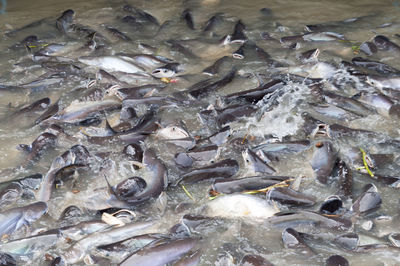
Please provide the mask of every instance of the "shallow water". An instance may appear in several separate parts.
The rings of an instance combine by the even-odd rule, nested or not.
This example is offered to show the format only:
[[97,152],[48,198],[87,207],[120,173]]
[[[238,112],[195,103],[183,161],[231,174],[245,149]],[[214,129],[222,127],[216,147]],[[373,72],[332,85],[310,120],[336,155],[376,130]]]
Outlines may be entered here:
[[[60,123],[67,134],[58,136],[56,143],[43,151],[38,160],[27,161],[29,154],[16,147],[20,144],[30,144],[46,127],[45,123],[39,126],[33,123],[42,112],[16,113],[23,107],[47,96],[53,103],[60,99],[60,111],[76,100],[88,101],[86,97],[92,88],[105,92],[112,84],[98,84],[88,88],[88,82],[95,80],[98,69],[78,62],[81,55],[114,55],[120,53],[161,55],[181,64],[175,82],[165,84],[156,78],[140,79],[121,73],[118,78],[126,80],[130,87],[148,84],[164,84],[164,89],[156,91],[155,95],[174,97],[199,81],[210,78],[201,71],[226,54],[229,58],[241,45],[232,43],[223,49],[215,45],[225,34],[230,34],[239,18],[246,26],[245,33],[249,41],[264,49],[278,65],[270,66],[250,48],[246,48],[244,60],[231,60],[222,65],[216,79],[223,77],[234,66],[237,71],[233,81],[199,100],[193,100],[184,93],[185,105],[154,107],[161,128],[171,124],[183,126],[191,137],[205,138],[222,128],[213,120],[203,123],[198,114],[206,109],[224,108],[224,95],[254,88],[275,78],[285,78],[285,85],[278,91],[253,104],[258,109],[252,115],[230,122],[231,134],[227,143],[219,144],[218,157],[197,164],[193,168],[230,158],[238,161],[240,168],[233,178],[241,178],[254,175],[242,157],[242,151],[270,141],[311,139],[311,146],[304,151],[297,153],[274,154],[278,159],[270,163],[279,176],[303,177],[298,191],[316,197],[316,204],[310,208],[273,203],[281,211],[318,210],[324,199],[339,192],[336,171],[330,174],[331,184],[323,185],[314,180],[310,162],[319,138],[314,138],[303,130],[307,123],[302,115],[305,111],[322,121],[375,132],[373,136],[363,133],[328,138],[341,158],[348,164],[353,175],[353,197],[345,201],[340,215],[353,221],[353,227],[345,231],[298,225],[294,222],[280,226],[273,226],[265,219],[236,218],[232,219],[217,218],[206,224],[191,230],[191,236],[202,238],[198,246],[202,253],[199,265],[238,265],[245,254],[260,255],[276,265],[324,265],[327,258],[334,254],[342,255],[353,265],[400,265],[399,249],[393,247],[380,249],[374,248],[364,253],[346,250],[331,243],[332,238],[351,231],[360,235],[360,245],[383,243],[391,245],[387,237],[389,233],[399,233],[399,193],[397,187],[392,187],[355,169],[364,163],[360,160],[351,165],[348,154],[351,147],[362,148],[369,154],[391,154],[393,159],[371,170],[378,175],[399,177],[399,115],[388,116],[376,113],[373,107],[368,115],[343,118],[337,118],[318,113],[313,106],[321,103],[307,82],[305,77],[321,77],[324,90],[350,97],[361,91],[379,91],[365,83],[362,77],[350,74],[340,63],[358,56],[382,62],[400,70],[399,51],[380,51],[368,57],[357,49],[361,43],[381,34],[400,45],[399,30],[400,1],[222,1],[215,0],[192,1],[59,1],[50,4],[44,0],[33,1],[9,1],[5,13],[0,15],[0,96],[0,182],[4,183],[36,173],[47,174],[55,157],[60,155],[76,144],[84,145],[92,156],[88,167],[79,168],[66,176],[51,194],[48,213],[33,223],[30,230],[21,229],[7,237],[11,240],[33,235],[37,232],[101,218],[101,213],[89,209],[99,203],[95,196],[107,190],[106,176],[109,183],[115,185],[129,177],[140,176],[147,180],[153,176],[148,168],[135,169],[130,159],[121,154],[126,143],[119,141],[108,141],[98,144],[88,141],[87,133],[105,128],[105,116],[113,127],[119,123],[119,110],[100,111],[101,122],[92,124]],[[184,184],[194,201],[185,192],[179,182],[182,175],[190,170],[177,167],[173,155],[186,150],[168,144],[156,133],[147,137],[141,145],[144,149],[152,148],[167,168],[169,185],[165,190],[167,203],[163,208],[155,198],[132,208],[138,214],[137,221],[158,219],[159,223],[153,233],[165,233],[186,214],[206,215],[203,207],[210,201],[208,194],[212,181]],[[80,67],[81,73],[42,80],[48,83],[40,85],[26,85],[50,71],[39,62],[32,61],[32,54],[20,43],[26,36],[35,34],[40,39],[39,45],[31,47],[33,53],[48,44],[57,43],[66,45],[54,55]],[[95,52],[80,49],[88,40],[84,34],[71,31],[63,35],[55,28],[55,21],[66,8],[75,10],[74,23],[90,27],[106,38],[105,47]],[[299,42],[296,50],[278,41],[282,37],[305,33],[304,25],[323,24],[327,26],[326,30],[345,35],[346,40]],[[60,237],[56,244],[28,255],[14,256],[21,265],[27,264],[48,265],[49,257],[63,256],[72,243]],[[376,210],[360,215],[352,213],[349,209],[368,183],[375,184],[382,198],[382,205]],[[301,232],[314,234],[315,238],[305,240],[314,253],[306,256],[303,249],[285,249],[282,239],[282,230],[291,225]],[[128,3],[151,14],[161,23],[172,21],[160,29],[153,24],[130,25],[120,20],[129,13],[121,8]],[[318,60],[335,67],[329,76],[314,72],[303,73],[313,63],[304,65],[297,59],[300,53],[315,48],[320,50]],[[190,47],[199,51],[195,59],[171,48],[167,40],[201,40]],[[212,34],[202,32],[203,26],[210,17],[219,12],[224,13],[224,22],[216,27]],[[79,206],[83,212],[67,220],[59,220],[62,210],[71,205]],[[18,197],[13,203],[1,207],[1,211],[35,202],[35,196]],[[190,8],[193,14],[195,30],[189,29],[179,16],[185,8]],[[124,32],[132,40],[122,41],[106,30],[107,25]],[[100,265],[118,264],[122,258],[115,255],[98,260]],[[137,105],[135,109],[140,117],[150,109],[150,105]],[[366,230],[361,226],[366,220],[374,223],[372,229]],[[303,75],[299,81],[285,75],[289,73]],[[261,38],[266,31],[275,40],[268,40]],[[110,158],[112,166],[103,166],[105,158]],[[22,27],[42,19],[41,23],[26,28]],[[96,249],[86,251],[97,259]],[[345,23],[341,21],[358,17],[357,21]],[[261,8],[269,8],[269,14],[260,13]],[[400,100],[399,96],[390,98],[395,104]],[[151,45],[154,49],[144,49],[142,44]],[[384,216],[391,217],[388,222],[378,218]],[[264,200],[265,194],[254,196]],[[373,71],[365,70],[367,74],[377,74]],[[320,233],[326,233],[321,239],[317,239]],[[112,95],[104,97],[116,100]]]

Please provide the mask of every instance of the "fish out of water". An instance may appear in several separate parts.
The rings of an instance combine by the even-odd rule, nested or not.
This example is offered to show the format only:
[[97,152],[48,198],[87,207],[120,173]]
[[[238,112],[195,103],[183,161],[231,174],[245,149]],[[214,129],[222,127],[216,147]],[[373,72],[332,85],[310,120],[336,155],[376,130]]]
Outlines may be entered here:
[[204,213],[210,217],[233,218],[241,218],[251,223],[252,219],[259,220],[266,219],[274,215],[278,210],[266,200],[256,196],[240,194],[231,194],[229,195],[218,196],[216,199],[212,200],[205,205],[205,209]]

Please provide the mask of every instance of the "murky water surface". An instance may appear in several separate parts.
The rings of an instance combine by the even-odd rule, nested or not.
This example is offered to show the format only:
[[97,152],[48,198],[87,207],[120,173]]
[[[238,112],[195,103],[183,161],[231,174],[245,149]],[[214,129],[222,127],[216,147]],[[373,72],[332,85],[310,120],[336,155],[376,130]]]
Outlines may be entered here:
[[[57,259],[72,265],[117,265],[133,254],[123,265],[269,265],[266,260],[275,265],[349,265],[340,263],[326,264],[331,255],[341,255],[352,265],[400,265],[399,166],[400,68],[399,1],[116,1],[39,1],[8,1],[5,13],[0,14],[0,197],[1,257],[19,265],[56,265]],[[229,185],[230,191],[218,191],[217,184],[222,180],[237,180],[259,175],[256,181],[243,181],[245,188]],[[115,214],[125,225],[119,229],[101,221],[103,212],[111,214],[120,209],[134,211]],[[132,230],[130,226],[151,221],[150,227]],[[331,195],[338,195],[334,204],[326,204]],[[172,249],[182,239],[194,240]],[[245,255],[254,255],[252,264],[246,261]],[[145,254],[151,254],[152,262],[148,262]],[[218,59],[221,64],[209,70]],[[114,243],[130,238],[122,244]]]

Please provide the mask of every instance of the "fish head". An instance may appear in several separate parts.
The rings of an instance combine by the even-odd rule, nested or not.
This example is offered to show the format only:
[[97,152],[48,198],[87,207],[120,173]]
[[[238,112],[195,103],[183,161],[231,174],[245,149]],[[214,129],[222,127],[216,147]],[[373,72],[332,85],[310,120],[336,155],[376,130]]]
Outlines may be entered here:
[[189,134],[187,131],[180,127],[174,125],[172,126],[168,126],[163,128],[158,131],[158,135],[164,138],[169,139],[178,139],[189,138]]
[[48,206],[46,202],[37,202],[30,205],[26,206],[26,210],[24,213],[24,218],[26,222],[30,223],[37,220],[38,219],[48,211]]
[[173,77],[176,73],[176,71],[175,70],[162,67],[158,68],[156,68],[156,69],[152,71],[151,75],[157,78],[161,78],[165,77],[168,78]]
[[366,83],[370,85],[379,89],[382,89],[383,87],[380,81],[377,79],[371,76],[367,76],[366,79]]
[[224,46],[230,44],[232,39],[232,37],[229,33],[228,35],[226,35],[222,38],[220,39],[219,43]]

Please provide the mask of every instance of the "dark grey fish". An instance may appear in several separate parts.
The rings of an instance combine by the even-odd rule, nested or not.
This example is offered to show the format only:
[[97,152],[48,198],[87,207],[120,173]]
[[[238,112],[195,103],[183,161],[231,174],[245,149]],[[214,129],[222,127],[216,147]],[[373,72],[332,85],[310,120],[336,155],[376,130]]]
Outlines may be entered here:
[[235,25],[234,30],[233,28],[233,33],[231,34],[231,38],[230,42],[233,43],[242,43],[246,41],[248,39],[244,32],[244,31],[246,28],[246,27],[242,22],[240,19]]
[[270,166],[259,157],[256,153],[249,149],[246,149],[242,154],[246,165],[250,167],[254,172],[259,173],[272,174],[276,172],[276,170]]
[[275,66],[273,65],[279,66],[277,65],[276,65],[274,61],[273,61],[271,57],[265,50],[258,46],[254,45],[254,49],[258,58],[265,62],[270,66]]
[[129,84],[125,84],[127,83],[121,81],[113,75],[108,72],[104,70],[100,69],[96,74],[96,80],[100,82],[102,84],[109,84],[113,85],[116,84],[122,86],[126,86]]
[[199,264],[202,253],[201,250],[197,250],[192,254],[187,255],[179,260],[175,262],[174,262],[173,266],[195,266]]
[[188,93],[195,98],[199,99],[199,98],[203,97],[212,92],[214,92],[218,90],[231,82],[234,78],[236,73],[236,69],[232,69],[231,71],[219,80],[215,81],[210,84],[208,84],[205,86],[203,86],[203,81],[194,85],[187,89]]
[[117,108],[120,108],[121,104],[119,101],[111,100],[103,100],[105,101],[100,101],[78,102],[76,101],[72,103],[67,107],[60,111],[55,115],[41,122],[46,122],[47,124],[52,123],[72,123],[72,124],[86,121],[95,117],[102,111],[109,110]]
[[378,50],[377,46],[374,43],[370,42],[363,42],[360,46],[360,51],[364,53],[369,56],[370,56],[376,53]]
[[139,194],[140,193],[145,189],[147,185],[145,180],[144,179],[140,177],[135,176],[127,179],[126,179],[118,184],[114,187],[112,187],[113,194],[115,194],[119,200],[126,201],[128,201],[135,197],[135,195]]
[[181,180],[186,183],[195,183],[200,181],[213,179],[224,178],[228,178],[234,175],[239,170],[239,166],[236,160],[230,159],[226,159],[204,167],[195,169],[181,176]]
[[267,95],[276,91],[282,88],[285,84],[282,80],[273,80],[265,84],[263,84],[258,87],[254,89],[242,91],[224,96],[223,99],[228,103],[236,100],[240,100],[242,99],[250,103],[255,103],[261,100]]
[[193,17],[191,9],[186,9],[182,12],[181,16],[181,20],[182,19],[186,21],[186,25],[191,29],[193,30],[195,29],[194,24]]
[[259,109],[252,104],[235,104],[225,107],[227,108],[215,110],[217,111],[217,121],[219,126],[224,126],[231,122],[243,117],[248,117],[253,114]]
[[327,184],[329,178],[336,163],[337,158],[337,154],[333,147],[332,143],[328,141],[322,141],[324,142],[319,142],[315,144],[314,153],[310,163],[312,168],[314,172],[314,176],[319,182],[323,184]]
[[366,107],[366,106],[355,99],[350,98],[346,97],[326,91],[323,91],[322,94],[325,101],[341,108],[354,113],[358,115],[364,116],[372,113],[371,110]]
[[19,116],[24,115],[31,115],[31,113],[41,112],[44,111],[50,106],[51,102],[50,98],[46,97],[36,101],[31,104],[27,106],[22,108],[13,114],[11,115],[16,118]]
[[346,250],[354,250],[358,247],[359,243],[359,236],[355,233],[347,233],[337,236],[333,241],[333,243]]
[[217,132],[208,137],[201,139],[198,142],[198,144],[205,142],[209,142],[208,141],[216,145],[220,145],[227,142],[227,141],[231,134],[231,130],[230,126],[226,126],[222,128]]
[[16,260],[10,255],[6,253],[2,252],[0,252],[0,265],[5,266],[16,266],[17,264]]
[[370,106],[374,107],[377,111],[380,114],[387,117],[394,116],[400,116],[400,105],[394,102],[387,96],[383,94],[379,93],[366,93],[362,92],[354,97],[361,102]]
[[144,151],[143,156],[143,164],[151,173],[150,177],[144,179],[146,186],[142,190],[129,197],[124,197],[123,200],[130,203],[139,203],[143,202],[152,198],[158,197],[165,189],[168,185],[168,181],[167,170],[161,160],[157,158],[155,152],[150,149]]
[[349,111],[343,109],[334,105],[328,104],[312,104],[314,103],[310,104],[310,105],[313,110],[319,114],[324,116],[327,117],[339,120],[353,120],[361,117],[360,116]]
[[203,32],[209,32],[214,30],[216,27],[217,26],[223,22],[223,13],[218,13],[214,15],[209,19],[208,19],[204,26]]
[[151,23],[157,26],[159,26],[160,25],[157,19],[152,15],[147,12],[136,7],[134,7],[128,4],[128,5],[123,6],[123,10],[131,13],[135,15],[135,16],[139,22],[144,22]]
[[2,208],[16,201],[22,196],[23,192],[21,185],[17,183],[12,183],[0,190],[0,208]]
[[0,236],[9,235],[16,231],[24,225],[28,226],[32,223],[38,219],[47,212],[48,208],[46,202],[37,202],[22,207],[18,207],[6,210],[0,213]]
[[178,72],[178,66],[181,64],[177,63],[169,63],[167,64],[159,67],[153,70],[151,74],[155,77],[158,78],[162,78],[164,77],[169,78],[175,76]]
[[341,159],[338,164],[339,172],[338,182],[339,186],[339,194],[347,198],[352,198],[353,183],[353,179],[352,174],[350,170],[347,166],[345,162]]
[[114,243],[136,236],[145,234],[149,232],[155,224],[155,221],[148,221],[142,222],[130,223],[120,227],[112,227],[108,230],[102,230],[92,233],[76,242],[67,249],[62,252],[61,256],[66,263],[71,264],[75,264],[83,259],[87,252],[89,252],[93,249],[98,246],[106,245]]
[[343,257],[339,255],[331,255],[326,261],[326,266],[348,266],[350,265],[346,258]]
[[187,152],[188,157],[189,156],[195,161],[202,163],[212,161],[218,154],[218,146],[216,145],[204,145],[206,146],[202,146],[196,147]]
[[315,212],[309,211],[298,211],[294,212],[284,212],[278,213],[267,219],[273,225],[281,227],[294,227],[297,225],[302,226],[305,224],[309,224],[314,230],[317,225],[331,230],[348,231],[353,225],[351,220],[346,218],[333,216],[329,217]]
[[262,144],[259,145],[253,148],[251,148],[255,151],[261,150],[266,153],[298,153],[306,150],[310,148],[310,141],[306,140],[297,140],[295,141],[291,141],[273,142]]
[[351,208],[351,210],[358,214],[364,214],[369,212],[375,210],[381,206],[382,200],[380,195],[375,185],[371,184],[369,184],[365,186],[364,191],[354,202]]
[[114,36],[121,40],[126,41],[131,41],[132,39],[124,33],[113,27],[107,26],[106,25],[106,29]]
[[329,125],[329,133],[331,137],[336,138],[346,135],[362,135],[369,136],[367,135],[375,136],[378,134],[376,133],[371,131],[360,129],[355,129],[344,126],[337,124],[331,124],[333,125]]
[[396,51],[400,51],[400,46],[391,41],[390,40],[390,39],[385,36],[381,35],[378,35],[374,37],[373,41],[379,50],[383,50],[387,51],[389,50]]
[[96,247],[96,249],[91,253],[104,257],[115,257],[124,258],[133,252],[138,250],[150,244],[155,244],[161,241],[166,241],[166,237],[162,235],[154,234],[146,234],[144,235],[136,236],[117,242],[109,244]]
[[[125,155],[132,161],[141,163],[143,160],[143,150],[139,144],[135,143],[131,143],[131,144],[125,146],[122,152]],[[136,169],[140,168],[138,166],[134,165],[134,168]]]
[[308,50],[302,53],[298,56],[298,59],[303,63],[307,63],[316,61],[320,52],[320,51],[317,47],[316,49]]
[[324,201],[321,205],[319,211],[320,213],[328,215],[338,215],[342,209],[343,205],[343,202],[341,198],[335,195],[331,196],[330,196],[326,199]]
[[40,252],[44,248],[49,248],[55,245],[59,239],[61,234],[61,231],[57,229],[53,229],[48,231],[39,233],[39,234],[18,239],[15,239],[5,243],[0,243],[0,250],[14,255],[21,256],[29,256],[36,252]]
[[289,179],[292,177],[282,176],[275,176],[264,175],[258,176],[246,177],[238,179],[234,179],[228,178],[219,180],[215,180],[212,185],[212,189],[211,193],[218,193],[229,194],[237,192],[241,192],[262,189],[280,183],[285,180]]
[[58,101],[54,103],[54,104],[47,108],[47,110],[40,115],[35,121],[35,124],[38,124],[47,119],[51,117],[56,114],[59,110],[59,101]]
[[274,265],[263,257],[259,255],[250,254],[246,254],[248,255],[243,256],[241,260],[239,265],[242,266],[274,266]]
[[153,246],[149,246],[144,248],[133,254],[119,264],[120,266],[137,265],[145,265],[162,266],[166,264],[174,261],[178,259],[183,255],[188,252],[193,248],[194,248],[198,241],[197,239],[188,238],[186,239],[180,239],[172,240],[169,242]]
[[175,163],[179,166],[184,168],[189,167],[191,167],[193,164],[193,160],[188,154],[184,153],[177,153],[176,155],[175,153],[174,159]]
[[375,71],[378,73],[383,74],[392,74],[392,75],[400,73],[400,70],[399,70],[384,63],[367,59],[360,57],[356,57],[352,59],[352,63],[356,65],[356,66],[360,66],[367,69]]
[[302,254],[307,256],[311,256],[315,254],[315,252],[309,247],[301,236],[297,231],[292,228],[286,228],[282,233],[282,240],[285,247],[286,248],[299,250],[297,251]]
[[190,138],[172,139],[166,139],[162,141],[169,144],[172,144],[178,147],[181,147],[187,150],[191,149],[196,146],[196,142],[194,138],[188,137]]
[[57,138],[57,136],[53,134],[48,132],[45,132],[41,134],[31,143],[33,144],[27,145],[21,144],[20,147],[24,149],[27,153],[27,156],[25,160],[25,163],[23,163],[23,167],[29,164],[34,160],[37,160],[43,153],[45,151],[49,148],[55,146]]
[[37,198],[42,201],[47,202],[50,200],[51,195],[55,179],[58,173],[65,168],[86,166],[89,161],[90,155],[88,151],[84,146],[80,145],[75,145],[61,155],[56,157],[53,161],[51,165],[49,170],[45,176],[41,181],[40,187],[37,193]]
[[317,200],[313,197],[300,192],[298,192],[287,187],[277,187],[270,190],[267,194],[267,198],[271,200],[276,201],[282,204],[285,204],[297,206],[311,206],[315,204]]
[[73,21],[74,15],[75,17],[75,13],[73,10],[69,9],[65,11],[64,11],[60,17],[56,20],[56,26],[59,31],[63,34],[67,33]]
[[[115,91],[116,96],[122,100],[131,98],[135,99],[139,98],[143,98],[146,94],[150,93],[153,91],[158,91],[166,87],[164,85],[154,84],[147,84],[149,85],[144,85],[136,87],[127,87],[121,88]],[[109,92],[110,95],[113,92]]]
[[232,57],[236,59],[244,59],[245,55],[244,50],[244,46],[243,44],[240,48],[239,46],[239,49],[232,53]]
[[202,72],[203,73],[207,75],[213,76],[218,74],[220,70],[222,64],[228,60],[230,58],[227,56],[223,56],[214,62],[214,64],[204,69]]
[[167,105],[168,106],[175,106],[180,104],[181,102],[178,100],[174,98],[166,96],[149,96],[151,97],[137,98],[128,98],[124,99],[122,103],[124,107],[134,107],[140,104],[148,105],[163,106]]

